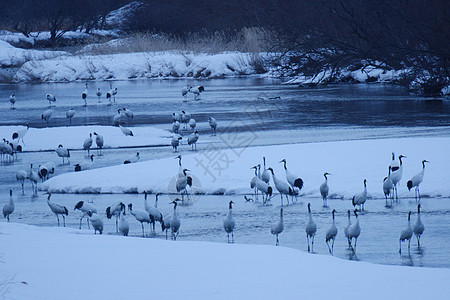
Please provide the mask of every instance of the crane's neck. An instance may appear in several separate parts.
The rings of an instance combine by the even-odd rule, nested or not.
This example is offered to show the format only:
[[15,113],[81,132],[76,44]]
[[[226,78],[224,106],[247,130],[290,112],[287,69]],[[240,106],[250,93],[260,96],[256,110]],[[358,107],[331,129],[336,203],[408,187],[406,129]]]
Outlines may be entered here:
[[259,176],[257,174],[257,168],[253,168],[255,169],[255,176]]
[[399,159],[400,163],[400,166],[402,166],[402,157],[400,155]]
[[284,167],[284,169],[287,170],[286,161],[286,160],[283,161]]
[[156,194],[155,204],[155,208],[157,208],[158,202],[158,196],[160,195]]
[[324,174],[325,180],[327,183],[327,174]]
[[266,166],[265,157],[263,157],[263,162],[264,170],[266,170]]

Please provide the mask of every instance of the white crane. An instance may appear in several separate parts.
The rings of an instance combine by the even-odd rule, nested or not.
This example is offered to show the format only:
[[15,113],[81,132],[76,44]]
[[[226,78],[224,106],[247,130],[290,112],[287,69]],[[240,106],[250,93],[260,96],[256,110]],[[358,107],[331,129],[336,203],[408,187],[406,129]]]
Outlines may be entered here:
[[279,162],[280,163],[284,162],[284,167],[286,175],[286,179],[289,184],[290,184],[293,190],[295,190],[297,187],[297,193],[302,189],[303,185],[303,180],[299,177],[292,173],[287,169],[287,166],[286,159],[284,159]]
[[178,134],[179,132],[180,127],[180,123],[178,121],[174,121],[172,124],[172,129],[173,133]]
[[92,134],[93,133],[89,133],[89,138],[85,139],[85,140],[83,144],[83,149],[87,151],[87,154],[89,157],[90,153],[90,149],[93,143]]
[[148,203],[147,198],[147,193],[148,192],[144,191],[144,205],[145,209],[149,214],[152,220],[151,225],[152,223],[152,229],[154,234],[156,233],[155,229],[155,225],[156,221],[160,222],[162,225],[163,220],[163,216],[162,214],[157,208],[158,196],[159,198],[160,193],[156,193],[155,196],[155,206],[152,206]]
[[263,199],[263,205],[266,205],[269,199],[272,195],[273,190],[271,186],[260,179],[258,178],[256,178],[256,189],[261,192]]
[[293,193],[293,191],[289,184],[286,182],[282,181],[275,176],[273,169],[269,167],[268,169],[272,174],[273,180],[276,188],[280,194],[281,200],[281,206],[283,206],[283,193],[286,197],[287,201],[288,205],[289,205],[288,195],[292,195]]
[[283,209],[281,206],[280,211],[280,217],[279,221],[272,225],[271,229],[271,233],[274,235],[276,235],[276,246],[280,245],[279,244],[278,234],[282,233],[282,232],[284,228],[283,217]]
[[85,84],[85,89],[82,93],[82,98],[84,102],[84,105],[82,106],[87,106],[87,102],[88,90],[88,83]]
[[235,221],[232,214],[232,204],[234,203],[233,201],[229,201],[229,211],[226,217],[223,221],[223,225],[225,232],[226,230],[228,241],[229,244],[230,242],[230,233],[232,238],[232,243],[234,243],[234,235]]
[[119,127],[124,135],[127,136],[134,136],[133,132],[129,129],[121,126],[120,124]]
[[3,206],[3,212],[4,218],[7,218],[7,222],[10,222],[10,216],[14,211],[15,207],[12,195],[12,191],[10,188],[9,192],[10,194],[10,198],[8,203]]
[[137,162],[140,158],[140,156],[139,152],[136,152],[136,154],[130,157],[124,161],[124,164],[128,164]]
[[[401,155],[397,158],[399,159],[399,163],[395,162],[391,162],[391,175],[390,177],[392,181],[394,187],[393,188],[396,200],[398,200],[398,197],[397,186],[399,182],[402,178],[403,171],[403,167],[402,158],[406,158],[406,156]],[[393,161],[395,156],[393,152]]]
[[179,229],[181,224],[180,219],[177,213],[177,201],[181,200],[177,198],[174,201],[170,202],[174,204],[174,209],[170,222],[170,226],[172,234],[172,239],[175,241],[179,233]]
[[182,87],[181,91],[182,97],[183,95],[185,102],[187,99],[187,95],[189,91],[190,87],[186,86],[185,86],[183,87]]
[[113,91],[110,83],[110,90],[106,92],[106,99],[110,102],[107,104],[108,106],[112,105],[112,100],[111,102]]
[[49,110],[44,111],[41,116],[41,119],[47,122],[48,124],[49,122],[49,120],[52,114],[52,110],[51,109],[47,109]]
[[264,181],[265,183],[269,184],[270,180],[270,174],[266,167],[266,160],[264,156],[263,159],[263,173],[262,171],[260,179]]
[[[383,190],[385,197],[385,206],[387,207],[391,207],[392,205],[393,195],[394,197],[392,190],[394,189],[394,185],[392,180],[391,177],[391,173],[392,167],[390,166],[389,165],[388,176],[383,179]],[[390,203],[391,204],[388,204],[388,197],[389,195]]]
[[309,241],[311,238],[311,252],[313,252],[314,240],[314,239],[317,229],[316,223],[313,221],[310,207],[310,203],[309,202],[307,206],[308,210],[308,220],[305,229],[307,237],[308,248],[308,252],[310,252],[310,246]]
[[118,126],[120,125],[122,120],[122,116],[123,114],[121,109],[120,108],[116,111],[119,112],[113,116],[113,124],[114,126]]
[[95,141],[99,152],[98,153],[99,156],[102,156],[101,151],[104,145],[104,139],[102,135],[98,134],[95,131],[94,134],[96,136]]
[[103,230],[103,221],[98,214],[91,211],[88,211],[87,214],[89,218],[90,224],[91,222],[93,229],[94,227],[94,233],[95,235],[98,230],[99,234],[102,234]]
[[176,113],[172,113],[172,121],[175,122],[175,121],[182,122],[181,115],[182,114]]
[[420,184],[423,180],[425,168],[425,163],[429,163],[429,161],[425,160],[423,160],[422,163],[423,168],[422,168],[421,172],[412,177],[407,183],[408,190],[411,190],[411,188],[415,187],[415,199],[420,201],[421,196],[420,195],[419,186]]
[[174,151],[172,152],[178,152],[178,148],[180,144],[180,142],[182,139],[182,137],[178,135],[176,135],[172,138],[171,142],[171,146],[172,146]]
[[191,151],[197,150],[197,142],[199,138],[198,132],[196,129],[192,134],[188,136],[188,145],[191,145],[192,147]]
[[177,178],[179,178],[184,177],[184,173],[183,171],[184,169],[182,165],[182,157],[183,156],[179,155],[173,159],[178,159],[179,169],[177,176]]
[[98,98],[98,102],[100,103],[101,102],[101,98],[102,92],[100,88],[97,88],[96,94]]
[[256,186],[257,180],[259,180],[257,173],[258,166],[255,166],[250,169],[255,169],[255,176],[251,179],[250,183],[250,187],[254,190],[254,196],[256,202],[258,199],[258,190]]
[[194,87],[190,87],[189,91],[194,94],[194,100],[200,100],[201,93],[205,90],[203,86],[196,86]]
[[217,123],[216,119],[212,117],[209,117],[208,122],[211,129],[211,135],[215,136],[216,135]]
[[59,228],[60,224],[60,223],[58,215],[61,215],[63,218],[64,226],[65,228],[65,217],[64,215],[68,216],[68,211],[66,207],[56,203],[50,201],[51,194],[48,195],[47,203],[53,213],[57,216],[58,226]]
[[191,118],[188,123],[192,130],[194,130],[196,126],[196,124],[197,124],[195,119]]
[[323,176],[324,176],[325,180],[320,186],[319,189],[321,195],[323,199],[323,207],[327,207],[327,202],[329,190],[328,181],[327,175],[331,175],[330,173],[326,172],[325,172]]
[[192,186],[192,177],[187,175],[186,171],[191,171],[187,169],[183,169],[183,174],[184,176],[177,178],[176,182],[176,186],[177,192],[180,192],[182,197],[182,202],[184,205],[184,194],[186,194],[186,196],[189,202],[189,195],[187,190],[187,186]]
[[48,94],[47,93],[46,98],[49,103],[49,107],[53,106],[51,104],[52,102],[56,102],[56,97],[52,94]]
[[180,116],[180,122],[183,123],[184,123],[184,129],[188,128],[187,127],[187,125],[191,118],[191,114],[190,113],[183,110],[181,115]]
[[25,145],[24,141],[24,137],[27,133],[29,129],[29,125],[27,122],[25,129],[22,129],[17,131],[12,134],[12,138],[13,140],[17,139],[20,144],[20,140],[22,140],[23,145]]
[[[327,230],[326,235],[326,241],[330,254],[334,255],[333,254],[334,250],[334,244],[336,236],[337,236],[338,230],[335,224],[335,214],[336,210],[334,208],[332,211],[332,223],[331,227]],[[329,241],[332,240],[332,245],[330,249]]]
[[30,171],[28,175],[28,178],[31,182],[32,183],[33,195],[37,195],[37,189],[38,189],[37,185],[39,178],[38,174],[33,169],[33,164],[31,164]]
[[9,98],[11,106],[11,109],[15,109],[16,96],[15,93],[12,93]]
[[41,177],[42,182],[44,182],[44,180],[48,179],[48,174],[49,172],[46,166],[44,165],[39,165],[38,170],[38,175],[40,179]]
[[27,178],[27,172],[24,170],[19,170],[18,172],[17,170],[16,177],[17,181],[20,181],[21,183],[22,195],[24,195],[24,183]]
[[120,217],[121,213],[125,214],[125,205],[121,202],[117,202],[112,205],[107,207],[106,210],[106,215],[109,220],[110,218],[111,220],[112,216],[116,216],[116,231],[117,233],[119,229],[118,225],[118,221]]
[[47,177],[48,180],[50,174],[54,174],[55,172],[56,165],[52,162],[48,162],[43,165],[46,167],[46,168],[48,172]]
[[94,155],[93,154],[89,156],[90,160],[89,162],[80,163],[76,164],[75,165],[74,171],[77,172],[87,170],[93,167],[93,159]]
[[133,114],[132,110],[124,108],[122,109],[128,119],[133,119],[134,117],[134,112]]
[[348,230],[352,224],[350,214],[350,210],[347,211],[348,218],[348,222],[346,227],[344,227],[344,235],[347,239],[348,244],[348,248],[351,248],[351,241],[348,234]]
[[408,216],[408,223],[406,228],[402,230],[399,240],[399,252],[401,255],[401,242],[404,241],[408,240],[408,254],[410,251],[410,244],[411,238],[413,234],[413,228],[412,230],[410,219],[411,215],[411,211],[409,211]]
[[129,230],[129,224],[125,217],[125,215],[121,215],[120,217],[119,228],[120,233],[124,236],[128,236]]
[[61,144],[57,146],[59,147],[55,149],[56,154],[63,159],[63,165],[64,163],[64,158],[67,158],[68,163],[70,163],[69,157],[70,159],[70,153],[68,149],[62,146],[64,145]]
[[71,121],[75,114],[75,110],[71,109],[69,109],[66,113],[66,118],[70,119],[69,120],[69,124],[71,124]]
[[365,178],[363,182],[364,184],[364,191],[356,195],[352,198],[352,202],[353,206],[359,205],[360,210],[364,210],[364,205],[367,199],[367,188],[366,184],[367,180]]
[[[93,204],[85,202],[86,201],[80,201],[75,205],[74,210],[74,211],[78,209],[79,210],[83,213],[83,214],[80,219],[79,229],[81,229],[82,220],[87,214],[88,216],[88,212],[97,213],[97,210]],[[89,221],[89,219],[87,219],[87,224],[89,229],[90,228]]]
[[148,212],[147,212],[143,210],[133,210],[132,207],[132,203],[131,203],[129,204],[128,205],[129,213],[133,215],[136,219],[137,221],[141,223],[143,237],[145,237],[145,235],[143,223],[148,223],[149,225],[152,221],[151,217]]
[[[350,225],[347,232],[348,234],[348,238],[350,243],[350,247],[355,254],[356,250],[357,240],[361,232],[357,211],[355,208],[354,213],[356,218],[356,222],[354,224]],[[354,248],[352,245],[352,239],[355,239]]]
[[113,97],[113,102],[116,102],[116,96],[118,92],[118,91],[117,87],[113,88],[112,89],[112,85],[110,85],[111,89],[111,93]]
[[425,228],[420,216],[420,211],[421,205],[419,202],[418,207],[418,213],[416,221],[413,227],[413,232],[417,239],[418,245],[419,248],[420,246],[420,238],[423,233]]

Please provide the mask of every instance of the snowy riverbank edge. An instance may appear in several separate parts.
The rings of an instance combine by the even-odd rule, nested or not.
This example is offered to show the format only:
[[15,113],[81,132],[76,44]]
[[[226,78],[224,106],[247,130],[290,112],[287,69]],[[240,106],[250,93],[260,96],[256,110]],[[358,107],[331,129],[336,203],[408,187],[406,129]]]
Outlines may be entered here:
[[348,261],[325,255],[313,255],[290,248],[260,245],[221,244],[205,242],[175,242],[162,240],[90,234],[86,231],[67,228],[49,228],[0,222],[0,240],[2,247],[0,251],[0,294],[6,299],[142,299],[152,298],[219,299],[294,299],[301,298],[326,299],[348,299],[351,294],[364,295],[364,299],[446,299],[450,291],[450,270],[379,265],[363,262]]
[[[288,170],[302,178],[305,183],[300,195],[304,197],[320,197],[319,186],[324,180],[323,173],[329,172],[330,198],[349,199],[355,194],[363,191],[363,179],[367,179],[368,193],[370,197],[385,199],[382,187],[383,179],[387,174],[392,152],[408,156],[403,161],[404,167],[403,178],[398,189],[400,197],[414,197],[414,189],[408,191],[405,182],[422,170],[421,160],[427,159],[432,162],[426,166],[424,182],[419,186],[423,197],[450,197],[450,188],[447,181],[447,172],[450,168],[450,163],[444,150],[450,143],[450,138],[402,138],[400,139],[386,139],[326,142],[240,148],[233,148],[226,150],[215,149],[213,145],[205,145],[196,153],[183,155],[183,167],[189,169],[194,182],[192,190],[199,193],[214,194],[251,194],[250,181],[254,174],[250,168],[262,162],[262,156],[266,157],[267,167],[272,167],[279,178],[285,181],[285,174],[282,164],[278,163],[281,159],[286,158]],[[179,171],[178,161],[173,159],[178,154],[174,152],[173,157],[127,165],[121,165],[73,173],[63,174],[52,178],[41,185],[41,190],[58,193],[141,193],[145,190],[154,192],[175,193],[175,177]],[[271,201],[278,205],[280,200],[278,196]],[[271,184],[276,190],[271,180]]]

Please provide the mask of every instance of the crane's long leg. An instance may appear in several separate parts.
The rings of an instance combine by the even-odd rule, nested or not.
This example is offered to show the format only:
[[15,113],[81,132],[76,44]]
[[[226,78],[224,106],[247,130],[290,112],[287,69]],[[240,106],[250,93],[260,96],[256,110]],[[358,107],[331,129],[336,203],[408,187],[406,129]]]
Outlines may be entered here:
[[331,255],[331,249],[329,245],[329,241],[326,241],[326,243],[330,253]]
[[315,252],[313,251],[314,239],[315,235],[312,236],[312,241],[311,246],[312,244],[311,251],[311,252]]
[[308,252],[310,252],[310,247],[309,240],[309,236],[307,233],[307,238],[308,248]]
[[80,219],[79,229],[81,229],[82,224],[82,220],[84,216],[84,214]]
[[233,232],[231,233],[232,237],[232,243],[234,243],[234,233]]
[[401,255],[401,241],[399,238],[399,252]]
[[276,234],[276,246],[280,245],[279,244],[278,234]]
[[58,228],[60,226],[60,222],[59,219],[58,214],[55,215],[57,216]]
[[143,237],[145,237],[144,230],[143,222],[141,222],[142,231],[143,233]]
[[334,255],[334,244],[335,240],[333,237],[332,244],[332,249],[331,254]]

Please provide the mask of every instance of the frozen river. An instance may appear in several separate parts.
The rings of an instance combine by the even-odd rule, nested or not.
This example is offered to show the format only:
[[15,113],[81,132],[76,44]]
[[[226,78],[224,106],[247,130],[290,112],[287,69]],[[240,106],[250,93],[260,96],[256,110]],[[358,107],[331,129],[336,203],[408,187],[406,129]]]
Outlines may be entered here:
[[[197,121],[202,140],[227,148],[223,140],[207,136],[207,118],[213,115],[219,122],[218,135],[236,132],[256,138],[251,146],[275,144],[414,136],[449,136],[450,106],[448,101],[419,98],[409,95],[398,87],[377,85],[347,85],[318,89],[303,89],[282,85],[280,80],[249,78],[204,81],[160,80],[112,82],[119,90],[115,104],[107,107],[104,95],[109,86],[106,82],[89,83],[88,107],[82,107],[81,93],[84,89],[84,83],[39,84],[29,85],[0,85],[0,125],[28,124],[33,127],[68,126],[65,111],[71,108],[77,110],[72,125],[86,125],[91,124],[112,125],[112,117],[118,108],[126,107],[134,111],[135,118],[127,123],[126,127],[149,125],[164,129],[171,130],[171,113],[183,110],[189,111]],[[331,200],[329,205],[338,211],[336,220],[339,232],[335,247],[335,255],[347,259],[356,259],[377,263],[450,268],[449,240],[441,237],[450,231],[450,199],[423,198],[423,218],[426,228],[420,249],[412,241],[411,256],[398,254],[398,234],[405,227],[407,210],[416,211],[415,201],[404,199],[392,209],[384,208],[384,199],[368,200],[367,211],[360,219],[362,230],[356,257],[347,252],[343,232],[349,200]],[[270,227],[279,215],[279,196],[274,197],[273,206],[264,207],[254,203],[245,203],[242,195],[228,196],[197,195],[195,205],[179,209],[182,225],[179,239],[225,242],[226,238],[222,225],[229,199],[237,203],[234,207],[236,223],[235,239],[237,243],[274,244],[275,239],[270,233]],[[20,185],[15,179],[16,170],[29,168],[30,163],[53,161],[57,166],[57,174],[73,171],[73,165],[61,165],[61,160],[52,152],[26,152],[19,155],[17,162],[0,164],[0,195],[2,206],[8,199],[8,189],[13,188],[16,199],[16,210],[11,217],[13,221],[45,226],[54,226],[57,220],[46,204],[46,195],[39,193],[38,197],[31,197],[30,182],[26,182],[26,196],[20,196]],[[325,232],[330,224],[331,209],[322,208],[318,198],[305,198],[285,209],[285,230],[280,236],[281,245],[306,250],[306,238],[304,230],[307,218],[306,203],[311,202],[318,229],[314,251],[324,255],[328,252],[324,239]],[[91,201],[103,212],[107,206],[118,200],[143,208],[143,196],[134,194],[116,195],[54,195],[53,200],[70,208],[67,226],[77,227],[79,212],[73,212],[74,204],[80,200]],[[138,150],[131,148],[106,150],[96,161],[96,167],[119,164]],[[183,101],[180,91],[185,84],[203,84],[206,90],[199,101]],[[169,146],[139,148],[143,160],[174,156]],[[48,106],[45,96],[48,92],[58,97],[48,126],[39,116]],[[171,211],[168,197],[164,195],[159,204],[165,215]],[[140,224],[129,217],[132,235],[140,236]],[[17,95],[16,109],[10,111],[8,97],[12,91]],[[105,234],[114,234],[114,222],[105,218]],[[84,152],[74,151],[71,158],[73,162],[84,161]],[[104,91],[100,104],[95,94],[98,86]],[[158,227],[156,238],[165,238]]]

